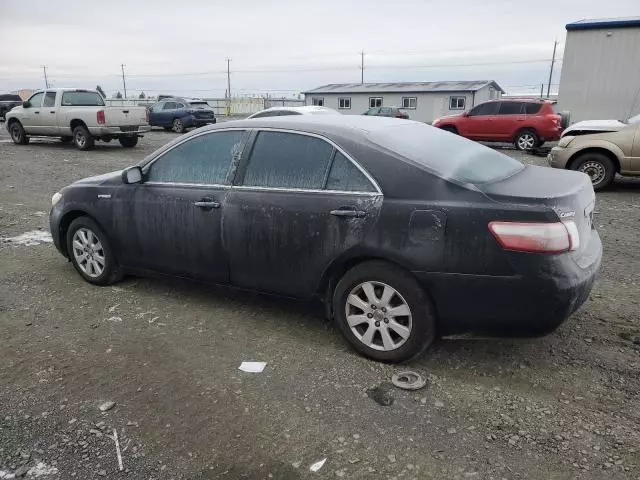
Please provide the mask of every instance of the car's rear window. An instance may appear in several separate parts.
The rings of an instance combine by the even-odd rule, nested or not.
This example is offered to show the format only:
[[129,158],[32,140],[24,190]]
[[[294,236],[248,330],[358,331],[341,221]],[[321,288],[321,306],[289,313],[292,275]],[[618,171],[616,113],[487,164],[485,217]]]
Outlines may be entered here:
[[542,103],[524,103],[525,111],[526,114],[536,114],[540,111],[542,107]]
[[397,153],[408,160],[431,171],[441,177],[465,183],[479,184],[496,181],[510,176],[524,168],[522,164],[508,156],[477,143],[440,130],[428,125],[413,122],[370,132],[367,137],[376,144]]
[[211,108],[207,102],[189,102],[189,104],[190,108],[197,109],[209,109]]
[[103,99],[100,94],[96,92],[74,91],[63,92],[62,101],[62,106],[105,106]]

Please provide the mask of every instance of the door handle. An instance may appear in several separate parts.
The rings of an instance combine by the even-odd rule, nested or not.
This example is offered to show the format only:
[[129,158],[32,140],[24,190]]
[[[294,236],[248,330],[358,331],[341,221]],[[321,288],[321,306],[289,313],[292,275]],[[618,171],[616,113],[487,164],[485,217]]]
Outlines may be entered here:
[[55,114],[55,111],[50,111],[51,114]]
[[204,209],[210,209],[219,208],[221,203],[207,199],[202,199],[204,200],[194,202],[194,206]]
[[362,218],[366,216],[366,212],[350,208],[340,208],[342,209],[331,210],[330,213],[331,215],[339,217],[356,218]]
[[38,114],[41,112],[38,111],[34,111],[34,114]]

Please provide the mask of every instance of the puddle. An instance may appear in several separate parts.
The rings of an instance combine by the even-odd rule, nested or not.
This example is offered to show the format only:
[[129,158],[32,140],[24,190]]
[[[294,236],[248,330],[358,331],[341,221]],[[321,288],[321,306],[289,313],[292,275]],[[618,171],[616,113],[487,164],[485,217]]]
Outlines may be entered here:
[[51,243],[53,242],[51,234],[47,231],[41,230],[36,230],[24,233],[15,237],[0,237],[0,244],[8,244],[20,246],[33,246],[45,243]]

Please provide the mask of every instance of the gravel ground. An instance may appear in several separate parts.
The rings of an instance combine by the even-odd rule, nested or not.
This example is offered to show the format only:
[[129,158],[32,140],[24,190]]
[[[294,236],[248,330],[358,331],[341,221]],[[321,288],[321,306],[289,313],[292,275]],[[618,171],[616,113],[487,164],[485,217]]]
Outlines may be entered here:
[[[374,478],[421,479],[640,479],[640,319],[640,256],[637,243],[640,214],[640,182],[626,180],[598,196],[596,219],[605,247],[602,269],[589,301],[571,319],[548,337],[516,340],[464,338],[440,340],[422,357],[402,367],[374,363],[355,354],[315,306],[175,280],[130,278],[116,286],[100,288],[85,284],[50,244],[24,245],[0,241],[0,462],[0,478],[40,478],[45,480],[111,478],[151,479]],[[74,180],[128,166],[174,137],[170,133],[153,131],[134,150],[124,150],[116,143],[100,143],[94,152],[80,152],[55,141],[36,141],[27,146],[12,145],[3,129],[0,135],[0,238],[46,228],[51,194]],[[414,369],[429,378],[426,389],[409,393],[389,386],[391,375],[405,368]],[[237,370],[244,360],[267,361],[265,372],[252,374]],[[544,159],[503,150],[524,163],[544,164]],[[119,471],[113,430],[117,430],[124,471]],[[310,471],[312,463],[327,459],[317,472]],[[104,412],[99,407],[108,401],[116,404]]]

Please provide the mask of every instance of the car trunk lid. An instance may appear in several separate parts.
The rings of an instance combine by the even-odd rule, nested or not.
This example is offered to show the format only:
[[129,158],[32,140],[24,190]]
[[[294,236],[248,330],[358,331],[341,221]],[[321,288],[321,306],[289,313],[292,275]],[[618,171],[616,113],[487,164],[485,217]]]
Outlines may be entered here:
[[142,125],[146,125],[148,123],[146,119],[146,107],[126,106],[118,107],[104,107],[107,126],[126,127],[130,127]]

